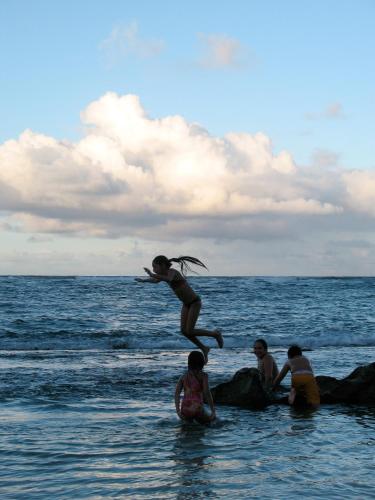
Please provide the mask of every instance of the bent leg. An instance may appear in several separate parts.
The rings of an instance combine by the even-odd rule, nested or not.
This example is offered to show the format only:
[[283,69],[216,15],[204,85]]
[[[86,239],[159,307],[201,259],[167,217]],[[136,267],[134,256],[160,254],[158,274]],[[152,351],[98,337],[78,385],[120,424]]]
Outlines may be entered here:
[[289,406],[294,404],[297,393],[296,389],[293,387],[292,387],[289,394],[288,399]]
[[218,330],[210,331],[208,330],[195,328],[196,323],[198,319],[201,307],[201,302],[196,302],[187,307],[186,329],[191,334],[195,336],[202,336],[211,337],[215,338],[220,348],[224,347],[223,346],[223,340],[221,332]]
[[[189,307],[183,304],[181,311],[181,331],[186,338],[187,338],[201,350],[205,358],[206,362],[208,361],[208,353],[210,349],[197,339],[194,333],[189,330],[188,322],[189,316]],[[198,312],[199,315],[199,309]]]

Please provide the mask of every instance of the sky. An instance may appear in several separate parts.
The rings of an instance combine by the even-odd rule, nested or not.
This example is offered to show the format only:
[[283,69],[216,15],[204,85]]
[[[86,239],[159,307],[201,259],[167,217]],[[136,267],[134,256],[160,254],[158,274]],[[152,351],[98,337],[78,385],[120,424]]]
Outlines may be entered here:
[[142,1],[89,1],[1,0],[0,5],[0,112],[0,274],[139,275],[155,255],[192,255],[206,262],[210,275],[289,275],[332,276],[375,275],[375,160],[374,156],[375,74],[375,4],[372,0],[288,1]]

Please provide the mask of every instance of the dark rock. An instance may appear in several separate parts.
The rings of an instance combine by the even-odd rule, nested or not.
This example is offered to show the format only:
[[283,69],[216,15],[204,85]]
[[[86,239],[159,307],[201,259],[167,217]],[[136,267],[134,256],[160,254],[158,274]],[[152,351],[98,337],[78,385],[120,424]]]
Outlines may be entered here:
[[[282,394],[266,392],[261,383],[259,372],[256,368],[243,368],[237,372],[229,382],[220,384],[211,390],[215,403],[254,409],[258,409],[263,408],[270,404],[287,404],[287,398]],[[342,403],[347,404],[375,405],[375,362],[368,365],[359,367],[353,371],[350,375],[345,378],[340,380],[333,377],[323,376],[317,376],[316,379],[319,387],[321,398],[321,403],[330,404]]]
[[260,381],[259,371],[255,368],[243,368],[237,372],[229,382],[222,383],[211,389],[213,398],[216,403],[247,408],[257,409],[264,408],[269,403],[269,399]]
[[356,369],[346,378],[339,380],[333,377],[317,376],[316,379],[319,386],[321,397],[321,402],[333,404],[335,403],[362,404],[375,405],[375,362],[365,366],[361,366]]

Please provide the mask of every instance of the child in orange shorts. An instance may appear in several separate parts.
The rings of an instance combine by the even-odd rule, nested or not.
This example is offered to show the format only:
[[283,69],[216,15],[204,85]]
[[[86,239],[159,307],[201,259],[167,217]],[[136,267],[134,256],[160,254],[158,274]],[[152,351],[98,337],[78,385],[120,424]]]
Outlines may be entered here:
[[293,404],[297,395],[302,395],[310,407],[317,408],[320,404],[320,398],[319,389],[314,376],[310,361],[306,357],[302,355],[302,349],[297,345],[292,345],[288,351],[288,360],[285,364],[280,372],[273,382],[274,389],[284,378],[289,370],[291,371],[291,375],[292,387],[288,398],[289,404]]

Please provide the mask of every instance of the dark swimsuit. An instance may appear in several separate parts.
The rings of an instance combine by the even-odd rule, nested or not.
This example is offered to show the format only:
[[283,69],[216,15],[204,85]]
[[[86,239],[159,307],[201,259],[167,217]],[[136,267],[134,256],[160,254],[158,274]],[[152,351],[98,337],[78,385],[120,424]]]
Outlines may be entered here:
[[[174,280],[169,282],[169,284],[173,291],[175,291],[180,288],[187,285],[187,280],[183,278],[182,279]],[[201,302],[201,298],[197,295],[195,293],[196,297],[191,300],[190,302],[186,302],[182,301],[184,305],[188,307],[195,303],[200,302]]]
[[200,302],[201,302],[201,299],[198,295],[197,297],[188,303],[184,302],[185,307],[186,306],[189,306],[195,303]]

